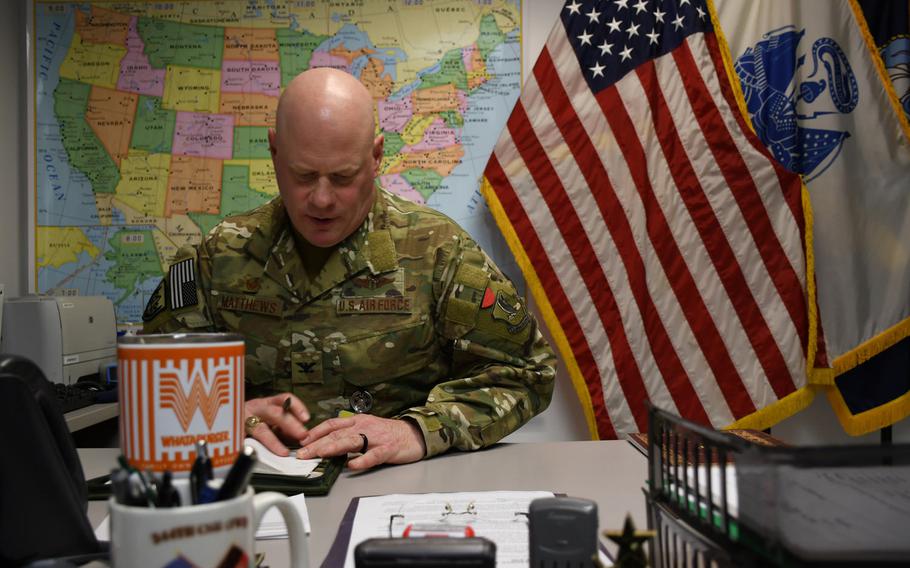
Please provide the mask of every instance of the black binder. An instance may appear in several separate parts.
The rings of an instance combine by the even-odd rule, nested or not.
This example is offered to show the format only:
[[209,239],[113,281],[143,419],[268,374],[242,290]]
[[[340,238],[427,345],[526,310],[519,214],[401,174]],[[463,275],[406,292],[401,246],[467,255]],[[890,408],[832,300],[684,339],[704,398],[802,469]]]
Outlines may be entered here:
[[[257,492],[266,491],[275,491],[290,495],[302,493],[309,496],[319,496],[328,494],[332,486],[343,469],[346,462],[346,456],[339,456],[334,458],[324,459],[311,474],[304,476],[276,474],[254,473],[250,483]],[[89,500],[106,500],[110,495],[109,475],[104,475],[86,481]]]

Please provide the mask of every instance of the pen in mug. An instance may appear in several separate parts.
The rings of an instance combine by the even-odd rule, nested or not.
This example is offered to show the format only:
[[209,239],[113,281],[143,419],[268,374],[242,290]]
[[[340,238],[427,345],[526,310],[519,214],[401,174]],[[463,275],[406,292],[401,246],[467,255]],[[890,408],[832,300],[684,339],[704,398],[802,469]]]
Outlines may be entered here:
[[173,507],[179,507],[181,503],[180,495],[172,481],[172,473],[168,470],[163,473],[158,492],[158,502],[157,506],[166,508]]
[[117,502],[123,505],[130,505],[129,471],[121,468],[115,468],[111,473],[110,477],[112,489],[112,494]]
[[252,475],[257,458],[255,449],[249,446],[245,446],[237,458],[227,475],[217,494],[216,500],[221,501],[231,499],[243,493],[246,489]]
[[213,478],[212,474],[211,463],[208,457],[206,443],[204,439],[199,439],[196,443],[196,457],[191,468],[190,475],[190,488],[192,504],[198,504],[208,485],[208,481]]

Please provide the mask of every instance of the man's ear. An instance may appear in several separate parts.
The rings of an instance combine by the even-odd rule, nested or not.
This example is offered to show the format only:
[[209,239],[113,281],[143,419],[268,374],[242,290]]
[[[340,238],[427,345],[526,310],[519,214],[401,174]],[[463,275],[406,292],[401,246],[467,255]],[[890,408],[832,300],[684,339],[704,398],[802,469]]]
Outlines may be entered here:
[[381,134],[374,139],[372,151],[372,157],[374,161],[374,175],[377,173],[381,164],[383,156],[384,140],[384,136]]
[[270,127],[268,130],[268,134],[269,150],[271,155],[274,160],[277,152],[276,137],[277,137],[275,128]]

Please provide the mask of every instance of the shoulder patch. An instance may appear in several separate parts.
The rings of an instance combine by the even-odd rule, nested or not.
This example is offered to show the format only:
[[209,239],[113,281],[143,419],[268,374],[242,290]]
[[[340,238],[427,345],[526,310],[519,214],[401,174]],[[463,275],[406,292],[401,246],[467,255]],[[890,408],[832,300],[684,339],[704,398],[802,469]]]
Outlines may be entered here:
[[190,258],[171,265],[168,274],[168,290],[167,299],[168,309],[175,310],[189,306],[193,306],[198,304],[198,299],[195,264],[195,259]]
[[150,322],[161,313],[165,310],[164,289],[164,280],[162,279],[154,291],[149,299],[142,316],[143,322]]

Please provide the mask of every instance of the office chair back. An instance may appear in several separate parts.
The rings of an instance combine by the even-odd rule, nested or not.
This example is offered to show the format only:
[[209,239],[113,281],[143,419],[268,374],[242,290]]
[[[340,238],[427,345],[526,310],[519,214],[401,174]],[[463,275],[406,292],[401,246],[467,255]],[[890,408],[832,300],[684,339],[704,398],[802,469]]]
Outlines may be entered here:
[[53,388],[36,365],[27,359],[11,355],[0,355],[0,453],[2,461],[0,468],[0,565],[20,565],[40,559],[92,553],[98,551],[99,546],[87,517],[87,494],[83,470]]

